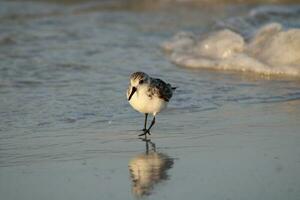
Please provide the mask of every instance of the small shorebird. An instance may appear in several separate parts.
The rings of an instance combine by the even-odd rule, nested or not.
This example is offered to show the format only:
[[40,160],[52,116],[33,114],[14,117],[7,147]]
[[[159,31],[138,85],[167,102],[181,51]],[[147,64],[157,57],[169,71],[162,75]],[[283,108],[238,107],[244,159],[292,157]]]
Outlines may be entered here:
[[[129,86],[127,90],[127,98],[131,106],[136,110],[140,112],[145,114],[144,128],[142,129],[143,133],[138,136],[142,136],[148,134],[150,135],[150,130],[155,123],[155,116],[166,107],[173,94],[173,91],[177,88],[170,85],[170,84],[166,83],[160,79],[153,78],[143,72],[136,72],[132,74],[131,73]],[[153,114],[153,119],[148,129],[146,128],[147,124],[147,118],[149,113]]]

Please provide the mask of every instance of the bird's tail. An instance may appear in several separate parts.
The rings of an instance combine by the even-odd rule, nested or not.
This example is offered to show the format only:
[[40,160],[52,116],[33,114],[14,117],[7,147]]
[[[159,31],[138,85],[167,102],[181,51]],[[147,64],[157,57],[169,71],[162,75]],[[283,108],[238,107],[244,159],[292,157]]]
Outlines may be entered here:
[[174,92],[178,87],[171,87],[171,88]]

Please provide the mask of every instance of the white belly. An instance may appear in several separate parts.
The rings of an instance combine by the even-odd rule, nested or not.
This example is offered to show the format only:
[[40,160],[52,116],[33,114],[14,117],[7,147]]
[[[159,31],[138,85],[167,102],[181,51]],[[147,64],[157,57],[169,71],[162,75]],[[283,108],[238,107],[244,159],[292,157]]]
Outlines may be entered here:
[[145,93],[141,93],[135,92],[135,94],[134,94],[129,102],[132,107],[136,110],[142,113],[151,113],[154,115],[155,115],[165,108],[167,106],[167,102],[162,99],[161,99],[156,96],[148,97]]

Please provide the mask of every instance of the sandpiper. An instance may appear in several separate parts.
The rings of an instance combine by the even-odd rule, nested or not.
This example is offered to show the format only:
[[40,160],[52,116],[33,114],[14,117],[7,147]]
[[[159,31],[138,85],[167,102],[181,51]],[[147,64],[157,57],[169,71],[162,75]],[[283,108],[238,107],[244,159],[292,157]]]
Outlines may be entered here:
[[[155,123],[155,116],[166,107],[173,94],[173,91],[177,88],[170,85],[170,84],[166,83],[160,79],[150,77],[150,76],[143,72],[136,72],[132,74],[131,73],[129,86],[127,90],[127,98],[131,106],[136,110],[140,112],[145,114],[144,128],[142,129],[143,133],[138,136],[142,136],[148,134],[150,135],[150,130]],[[149,113],[153,115],[152,121],[148,129],[146,128],[147,124],[147,118]]]

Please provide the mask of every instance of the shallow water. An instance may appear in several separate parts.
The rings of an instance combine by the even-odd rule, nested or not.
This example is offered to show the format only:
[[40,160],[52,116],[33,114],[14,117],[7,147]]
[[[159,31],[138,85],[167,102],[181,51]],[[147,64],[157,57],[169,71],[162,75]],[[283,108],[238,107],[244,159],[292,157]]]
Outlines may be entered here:
[[[182,6],[145,9],[113,6],[109,9],[100,3],[57,4],[41,2],[0,1],[0,8],[0,194],[5,199],[129,199],[146,197],[150,199],[259,199],[298,199],[300,195],[300,133],[300,82],[298,78],[286,76],[282,77],[264,76],[258,74],[184,69],[171,64],[160,49],[160,45],[182,29],[197,33],[208,32],[224,26],[230,27],[235,19],[242,19],[250,13],[268,9],[268,5],[225,5],[197,7]],[[178,88],[166,111],[159,115],[151,136],[151,142],[140,141],[137,136],[143,124],[143,116],[130,108],[125,96],[129,75],[138,69],[165,80]],[[253,27],[247,25],[248,30],[254,30],[258,27],[273,20],[280,22],[285,26],[299,28],[299,19],[282,12],[270,12],[255,20]],[[234,23],[234,28],[244,31],[243,25]],[[136,169],[141,175],[137,178]]]

